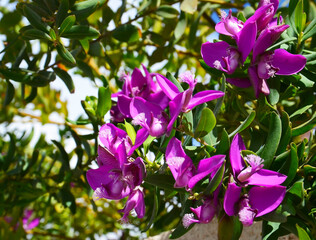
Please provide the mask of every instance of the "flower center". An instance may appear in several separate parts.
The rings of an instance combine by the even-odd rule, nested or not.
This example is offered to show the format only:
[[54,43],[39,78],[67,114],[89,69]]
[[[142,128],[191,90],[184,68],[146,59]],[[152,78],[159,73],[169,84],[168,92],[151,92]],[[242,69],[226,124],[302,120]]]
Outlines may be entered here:
[[244,158],[248,163],[250,165],[240,172],[237,178],[240,182],[244,182],[248,180],[253,174],[263,168],[263,162],[265,161],[258,156],[251,154],[252,155],[248,155]]

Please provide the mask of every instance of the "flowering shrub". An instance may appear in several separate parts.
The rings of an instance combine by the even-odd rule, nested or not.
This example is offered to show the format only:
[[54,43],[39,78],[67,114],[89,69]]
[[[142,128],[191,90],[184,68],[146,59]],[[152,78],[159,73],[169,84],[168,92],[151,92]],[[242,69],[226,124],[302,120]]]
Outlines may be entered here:
[[[72,1],[64,0],[46,1],[20,1],[13,12],[5,7],[0,10],[3,16],[0,27],[6,40],[3,47],[0,64],[1,118],[4,130],[0,142],[1,155],[0,162],[0,238],[37,238],[93,239],[106,234],[124,239],[138,239],[172,230],[170,238],[179,238],[197,224],[206,224],[218,218],[218,239],[240,239],[243,228],[262,221],[262,239],[274,239],[292,232],[303,240],[316,238],[315,201],[315,135],[316,23],[316,4],[308,0],[290,0],[288,4],[277,0],[263,0],[246,4],[242,1],[227,2],[197,1],[122,1],[119,10],[114,11],[111,1],[99,0]],[[80,88],[74,74],[90,78],[97,89],[97,96],[85,96],[81,103],[84,112],[76,119],[67,112],[77,108],[72,103],[67,106],[60,98],[60,92],[49,87],[57,76],[71,93]],[[58,125],[56,129],[45,136],[36,136],[26,128],[22,134],[9,128],[19,121],[29,121],[30,117],[44,124]],[[138,8],[134,18],[128,18],[129,11]],[[58,141],[49,138],[53,131],[58,134]],[[65,122],[59,122],[52,113],[56,113]],[[34,43],[39,43],[39,51],[34,48]],[[84,94],[90,95],[85,88]]]

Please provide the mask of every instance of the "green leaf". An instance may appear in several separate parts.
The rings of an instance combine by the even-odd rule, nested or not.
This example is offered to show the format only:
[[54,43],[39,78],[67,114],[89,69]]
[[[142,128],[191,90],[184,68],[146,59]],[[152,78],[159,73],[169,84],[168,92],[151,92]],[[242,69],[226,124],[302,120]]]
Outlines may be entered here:
[[232,216],[232,217],[225,214],[224,215],[220,220],[218,226],[218,240],[235,240],[239,239],[242,232],[243,226],[241,222],[239,220],[237,216]]
[[64,82],[68,89],[70,93],[74,93],[75,92],[75,88],[74,83],[70,75],[65,71],[59,68],[53,68],[54,71],[59,78]]
[[176,85],[179,91],[179,92],[183,92],[184,90],[181,85],[179,81],[169,72],[168,71],[166,75],[167,79],[168,79],[174,84]]
[[144,150],[144,154],[145,156],[148,152],[150,145],[150,144],[157,138],[149,135],[147,139],[144,141],[143,146]]
[[4,106],[6,106],[11,102],[13,98],[15,93],[15,89],[12,83],[8,80],[7,82],[7,86],[4,102],[3,101]]
[[76,62],[75,58],[73,56],[62,44],[58,44],[56,47],[57,51],[60,56],[61,57],[65,60],[73,64],[77,63]]
[[10,164],[14,162],[14,157],[16,149],[16,140],[14,135],[10,133],[8,133],[10,140],[9,147],[4,159],[3,169],[5,172],[8,168]]
[[145,181],[146,182],[152,185],[156,186],[160,188],[179,191],[184,192],[186,190],[177,188],[176,190],[174,187],[175,181],[173,177],[174,176],[163,174],[154,174],[148,176],[144,179]]
[[61,34],[59,34],[63,37],[73,39],[92,39],[96,38],[100,36],[100,34],[97,29],[94,28],[86,25],[74,25],[76,26],[72,26],[69,30],[66,31],[66,30]]
[[295,182],[292,186],[287,192],[293,201],[295,201],[296,204],[298,204],[303,201],[304,195],[304,184],[302,180]]
[[224,154],[228,151],[230,144],[230,140],[228,134],[225,129],[223,129],[221,139],[219,143],[216,148],[216,154]]
[[46,71],[42,70],[37,73],[33,74],[27,81],[25,81],[26,84],[35,87],[42,87],[47,86],[50,82],[55,80],[56,76],[54,72],[48,71]]
[[137,27],[131,24],[125,24],[120,26],[113,31],[113,38],[117,39],[119,41],[123,42],[127,42],[129,43],[138,41],[140,37],[139,30]]
[[253,121],[256,115],[256,112],[254,111],[252,111],[248,116],[241,124],[241,125],[230,134],[229,133],[229,138],[230,138],[236,134],[237,133],[239,133],[246,129]]
[[283,165],[280,170],[280,172],[286,175],[287,175],[287,177],[285,181],[282,185],[286,186],[290,184],[294,178],[295,178],[298,166],[298,162],[299,160],[297,154],[297,148],[294,142],[291,145],[291,150],[290,155],[287,159],[285,163]]
[[30,29],[26,30],[22,32],[21,33],[23,38],[28,39],[26,40],[41,39],[52,41],[53,39],[46,33],[40,30],[36,29]]
[[70,167],[69,162],[70,160],[68,155],[61,143],[55,140],[52,140],[52,142],[56,145],[59,150],[61,154],[61,159],[63,164],[63,168],[64,167],[66,171],[70,171]]
[[185,31],[187,25],[187,21],[185,13],[181,13],[180,17],[175,29],[174,34],[176,40],[180,39],[183,34]]
[[83,48],[86,54],[89,52],[90,44],[88,39],[83,39],[79,40],[81,45]]
[[282,126],[281,125],[281,120],[279,116],[274,112],[270,112],[270,119],[269,130],[265,145],[259,155],[263,160],[264,158],[264,167],[268,169],[271,164],[273,160],[273,158],[277,150],[281,137]]
[[106,1],[107,0],[85,0],[87,1],[77,2],[78,3],[74,4],[72,14],[75,14],[78,21],[84,20],[89,16],[96,11],[97,8],[102,6]]
[[314,18],[309,24],[306,28],[303,33],[304,33],[303,38],[302,36],[302,41],[304,41],[316,34],[316,18]]
[[212,194],[217,188],[221,183],[224,175],[225,169],[225,160],[224,162],[220,168],[218,169],[216,173],[210,181],[207,187],[205,188],[204,193],[206,195]]
[[159,193],[159,189],[157,188],[156,187],[154,194],[153,204],[153,208],[151,216],[146,227],[142,232],[145,232],[150,229],[150,228],[154,221],[156,216],[157,216],[158,212],[158,207],[159,201],[158,197]]
[[305,106],[300,109],[299,109],[292,114],[291,114],[290,118],[292,118],[298,115],[300,115],[304,113],[314,105],[313,104]]
[[215,127],[216,123],[216,119],[212,111],[208,108],[204,108],[202,111],[200,120],[195,130],[194,135],[195,138],[200,138],[206,135]]
[[32,87],[31,90],[31,92],[27,98],[25,98],[25,102],[28,103],[33,101],[37,95],[37,87]]
[[47,24],[43,22],[41,17],[27,5],[24,5],[23,7],[23,11],[25,16],[28,20],[32,26],[44,32],[49,33],[49,26]]
[[75,15],[71,15],[64,19],[64,20],[61,24],[60,28],[59,29],[59,34],[61,37],[63,33],[69,31],[71,28],[75,23],[76,19]]
[[156,11],[155,13],[160,16],[164,18],[171,19],[176,18],[179,14],[179,12],[174,8],[168,5],[161,5]]
[[180,6],[180,9],[184,12],[186,12],[190,14],[192,14],[197,10],[198,0],[186,0],[182,1],[182,2]]
[[309,131],[315,127],[316,121],[316,113],[314,113],[312,117],[307,121],[300,125],[292,129],[292,135],[293,137],[301,135]]
[[102,118],[104,118],[104,116],[111,108],[112,103],[111,100],[111,92],[109,88],[110,87],[100,87],[98,91],[98,100],[97,111],[97,115]]
[[57,13],[56,20],[56,24],[58,28],[62,22],[63,22],[66,17],[68,13],[69,7],[69,0],[61,0],[60,3]]
[[56,39],[56,34],[54,30],[54,29],[51,28],[49,31],[49,34],[53,41],[57,40]]
[[296,227],[298,234],[298,236],[300,240],[311,240],[311,239],[305,230],[302,228],[297,224],[296,223]]
[[282,134],[278,148],[277,152],[276,154],[278,155],[286,151],[287,147],[290,142],[292,136],[292,132],[291,125],[288,114],[284,111],[282,111],[281,114],[282,133]]
[[136,132],[134,128],[130,123],[126,122],[126,120],[124,120],[125,124],[125,128],[128,135],[131,139],[133,144],[135,144],[136,136]]
[[294,19],[295,25],[299,34],[302,32],[305,26],[306,20],[306,13],[304,11],[303,4],[303,0],[300,0],[297,4],[294,13]]
[[76,212],[76,205],[75,198],[71,192],[68,187],[63,187],[59,192],[58,196],[59,195],[60,196],[63,206],[70,209],[72,214],[75,214]]

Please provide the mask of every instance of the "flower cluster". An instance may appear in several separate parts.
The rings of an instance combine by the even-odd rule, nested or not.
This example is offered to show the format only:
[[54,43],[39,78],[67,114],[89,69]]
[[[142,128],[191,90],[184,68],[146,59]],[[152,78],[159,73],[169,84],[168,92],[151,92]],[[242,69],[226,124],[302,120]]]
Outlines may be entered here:
[[[258,8],[252,16],[244,22],[232,16],[232,11],[230,10],[228,15],[222,11],[221,21],[217,24],[215,29],[218,33],[230,36],[236,41],[236,46],[232,46],[224,41],[212,43],[209,42],[202,44],[201,53],[205,63],[211,67],[227,73],[227,82],[228,82],[238,87],[245,88],[253,86],[256,98],[262,93],[269,96],[270,92],[267,82],[268,79],[277,75],[291,75],[296,73],[303,69],[306,63],[305,56],[292,54],[283,49],[267,50],[281,35],[289,26],[282,23],[277,23],[283,21],[281,17],[279,19],[274,18],[279,2],[278,0],[270,0],[272,1],[261,0]],[[231,76],[239,66],[245,66],[248,70],[248,77],[242,77],[238,78]],[[245,63],[248,56],[250,56],[250,65]],[[249,55],[252,52],[252,56]]]
[[[160,145],[159,150],[163,150],[166,145],[165,161],[174,179],[174,188],[184,188],[194,201],[196,207],[191,207],[191,212],[186,212],[182,220],[183,226],[187,228],[194,223],[209,223],[221,208],[221,203],[225,213],[229,216],[238,216],[241,223],[247,226],[252,225],[255,218],[262,216],[276,209],[283,201],[287,187],[280,185],[286,180],[287,176],[271,170],[264,169],[264,159],[254,154],[243,155],[243,150],[247,150],[239,133],[235,135],[230,146],[229,157],[231,168],[225,168],[226,155],[216,155],[208,153],[210,157],[201,159],[195,164],[182,147],[181,136],[176,135],[173,130],[179,116],[190,111],[199,105],[225,96],[223,92],[214,90],[206,90],[194,93],[197,80],[192,73],[188,71],[180,74],[179,79],[182,84],[188,86],[184,90],[164,76],[156,73],[150,74],[143,65],[144,75],[140,69],[135,68],[131,76],[123,73],[122,79],[124,83],[121,91],[111,96],[118,101],[111,111],[113,122],[130,121],[138,130],[134,141],[121,129],[110,123],[103,125],[100,130],[99,135],[100,144],[98,150],[98,169],[92,169],[87,172],[87,179],[94,192],[94,199],[104,198],[118,200],[128,197],[125,208],[120,211],[124,213],[122,220],[127,221],[130,210],[135,209],[138,217],[142,218],[145,214],[144,192],[141,186],[145,179],[146,167],[151,167],[151,163],[146,160],[146,165],[141,157],[146,158],[138,151],[134,153],[151,135],[153,139],[163,137],[165,144]],[[282,18],[274,18],[278,4],[278,0],[267,1],[260,1],[259,7],[251,17],[244,22],[232,16],[232,10],[227,14],[222,12],[221,21],[216,26],[216,31],[222,34],[230,36],[236,42],[235,47],[224,41],[209,43],[204,43],[201,50],[202,56],[206,64],[227,74],[227,82],[243,88],[253,86],[257,99],[261,93],[268,95],[270,91],[266,80],[275,75],[290,75],[298,72],[305,66],[306,58],[300,55],[294,55],[283,49],[267,50],[281,35],[289,26],[282,23]],[[247,76],[240,78],[235,77],[236,69],[242,66],[247,67]],[[199,192],[205,183],[214,184],[215,180],[217,185],[210,191]],[[220,195],[224,196],[223,202],[219,200]],[[162,165],[160,171],[166,171]],[[223,179],[224,173],[229,177]],[[151,169],[149,173],[158,169]]]

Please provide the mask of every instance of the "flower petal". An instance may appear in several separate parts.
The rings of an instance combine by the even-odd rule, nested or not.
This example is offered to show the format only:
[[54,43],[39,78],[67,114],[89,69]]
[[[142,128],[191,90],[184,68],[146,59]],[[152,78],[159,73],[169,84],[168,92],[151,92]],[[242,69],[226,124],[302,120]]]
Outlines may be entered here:
[[210,90],[207,90],[199,92],[192,97],[189,103],[186,108],[191,110],[196,106],[206,102],[211,101],[215,99],[219,98],[225,95],[225,93],[220,91]]
[[114,155],[105,148],[99,145],[98,148],[98,155],[97,160],[99,167],[105,165],[111,165],[117,167],[119,167],[119,163],[117,159],[116,159]]
[[236,177],[241,171],[246,166],[243,159],[241,155],[241,151],[246,149],[246,148],[243,141],[241,136],[237,133],[234,137],[231,144],[229,156],[230,156],[230,160],[234,176]]
[[168,125],[167,128],[167,135],[169,135],[173,127],[173,125],[180,113],[182,109],[183,103],[185,99],[185,97],[184,92],[180,92],[171,102],[170,100],[169,104],[170,120]]
[[94,190],[103,185],[107,184],[112,180],[109,176],[109,171],[113,169],[114,169],[114,167],[110,165],[106,165],[102,166],[97,169],[89,169],[86,174],[86,177],[89,184],[93,190]]
[[270,93],[269,87],[268,86],[265,80],[258,77],[257,70],[258,69],[254,66],[250,66],[248,70],[249,77],[254,89],[256,98],[258,98],[261,92],[266,95],[269,95]]
[[141,129],[137,131],[136,136],[134,147],[133,145],[132,147],[128,153],[129,156],[132,155],[135,150],[136,149],[148,138],[149,134],[148,130],[144,128],[141,128]]
[[225,211],[227,215],[232,216],[236,215],[237,213],[236,205],[239,201],[242,188],[238,186],[235,183],[231,182],[233,183],[228,183],[228,185],[225,193],[223,205]]
[[273,186],[281,184],[286,180],[287,176],[277,172],[269,170],[263,169],[261,169],[255,173],[247,180],[249,185],[268,186]]
[[279,70],[275,73],[278,75],[291,75],[297,73],[302,70],[305,66],[306,62],[306,58],[303,56],[298,54],[296,55],[290,53],[283,49],[275,49],[272,61],[272,66],[278,68]]
[[130,118],[131,117],[129,108],[130,109],[129,105],[130,107],[130,104],[131,100],[133,99],[125,95],[118,95],[117,99],[118,97],[117,105],[122,114],[123,114],[128,118]]
[[219,61],[220,62],[222,66],[226,66],[226,64],[223,60],[223,58],[227,56],[227,49],[231,48],[230,47],[230,46],[227,42],[221,41],[222,42],[217,42],[213,43],[209,42],[203,43],[201,49],[201,54],[203,59],[207,65],[213,68],[215,68],[214,66],[214,62],[217,61]]
[[252,187],[249,191],[249,198],[250,204],[253,209],[257,209],[258,212],[256,216],[257,217],[264,215],[274,210],[280,205],[284,198],[286,191],[286,187],[282,186],[272,186],[270,187]]
[[277,40],[284,31],[288,28],[289,28],[289,25],[279,25],[275,26],[269,27],[262,31],[262,32],[259,36],[253,47],[253,61],[255,61],[256,57],[261,54]]
[[189,189],[193,189],[197,182],[198,182],[208,175],[212,173],[217,171],[223,163],[225,158],[225,155],[215,155],[213,157],[201,160],[198,165],[197,169],[197,173],[189,180],[188,187]]
[[249,78],[226,78],[226,80],[227,82],[232,84],[238,87],[243,88],[247,88],[252,86],[251,82],[250,82]]
[[156,77],[158,83],[163,92],[172,100],[179,94],[179,91],[175,84],[173,84],[170,80],[159,74],[157,74]]
[[239,33],[238,39],[237,43],[238,49],[241,54],[242,63],[244,63],[251,51],[254,45],[256,39],[257,31],[257,27],[256,22],[250,22],[249,24],[245,25]]

